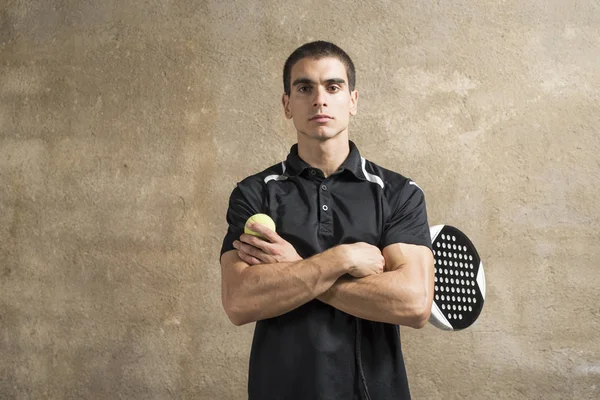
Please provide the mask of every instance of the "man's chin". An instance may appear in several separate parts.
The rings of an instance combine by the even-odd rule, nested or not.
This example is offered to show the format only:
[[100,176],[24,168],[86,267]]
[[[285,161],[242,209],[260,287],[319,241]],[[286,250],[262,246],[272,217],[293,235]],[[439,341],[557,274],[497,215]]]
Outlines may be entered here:
[[314,131],[304,132],[298,131],[299,135],[301,135],[314,140],[325,141],[338,137],[343,131],[339,131],[328,129],[319,129]]

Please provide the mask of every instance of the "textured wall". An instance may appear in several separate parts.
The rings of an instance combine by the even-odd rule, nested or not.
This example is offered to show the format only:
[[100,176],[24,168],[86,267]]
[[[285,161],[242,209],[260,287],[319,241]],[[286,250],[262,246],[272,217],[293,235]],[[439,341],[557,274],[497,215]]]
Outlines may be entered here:
[[596,1],[379,1],[318,4],[311,1],[134,1],[2,0],[0,12],[0,399],[244,399],[252,326],[231,326],[220,305],[219,247],[225,232],[226,200],[237,181],[283,159],[296,137],[291,123],[284,119],[280,105],[282,64],[291,50],[315,38],[334,41],[349,52],[358,68],[359,112],[349,131],[365,157],[413,178],[426,192],[431,224],[445,222],[461,227],[473,238],[484,259],[488,281],[488,300],[480,320],[470,330],[451,334],[429,326],[421,330],[402,329],[406,361],[414,399],[600,399],[600,234],[600,4]]

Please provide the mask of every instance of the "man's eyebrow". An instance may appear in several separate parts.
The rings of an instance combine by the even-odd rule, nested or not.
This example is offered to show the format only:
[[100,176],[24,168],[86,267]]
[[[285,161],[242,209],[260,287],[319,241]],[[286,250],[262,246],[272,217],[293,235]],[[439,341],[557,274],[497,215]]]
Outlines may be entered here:
[[[315,82],[310,79],[306,78],[298,78],[293,82],[292,86],[296,86],[300,84],[315,84]],[[344,84],[346,83],[344,79],[340,78],[330,78],[332,79],[327,79],[325,82],[329,84],[334,83],[340,84]]]
[[344,79],[340,78],[331,78],[333,79],[328,79],[327,78],[326,83],[331,83],[344,84],[346,83]]
[[307,78],[298,78],[293,82],[292,86],[296,86],[300,84],[314,84],[315,82]]

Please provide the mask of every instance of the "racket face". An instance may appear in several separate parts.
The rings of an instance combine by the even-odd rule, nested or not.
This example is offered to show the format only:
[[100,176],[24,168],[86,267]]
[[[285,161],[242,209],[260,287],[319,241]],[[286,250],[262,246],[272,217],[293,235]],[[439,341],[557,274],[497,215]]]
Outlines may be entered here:
[[485,298],[485,277],[482,263],[475,247],[469,238],[462,232],[456,228],[448,225],[438,225],[430,228],[434,258],[435,277],[434,298],[430,322],[439,328],[446,330],[460,330],[468,327],[475,322],[482,310]]

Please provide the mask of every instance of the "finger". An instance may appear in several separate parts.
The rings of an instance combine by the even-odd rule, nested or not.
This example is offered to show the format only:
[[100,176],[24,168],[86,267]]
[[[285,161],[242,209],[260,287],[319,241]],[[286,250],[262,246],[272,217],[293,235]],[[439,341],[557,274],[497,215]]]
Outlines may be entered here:
[[267,253],[270,253],[270,243],[262,239],[252,235],[246,234],[242,234],[240,237],[240,241],[259,249]]
[[268,241],[272,243],[274,243],[281,239],[281,238],[277,233],[266,226],[262,224],[255,223],[251,223],[249,226],[250,229],[255,232],[261,235]]
[[272,263],[273,261],[271,255],[263,251],[262,250],[251,245],[246,244],[239,241],[234,241],[234,247],[250,256],[260,260],[261,263]]
[[238,251],[242,251],[250,256],[261,259],[263,257],[260,255],[268,255],[260,249],[251,245],[238,241],[234,241],[233,245]]
[[262,263],[262,262],[254,257],[253,257],[242,251],[238,250],[238,255],[241,260],[249,264],[250,265],[257,265]]

